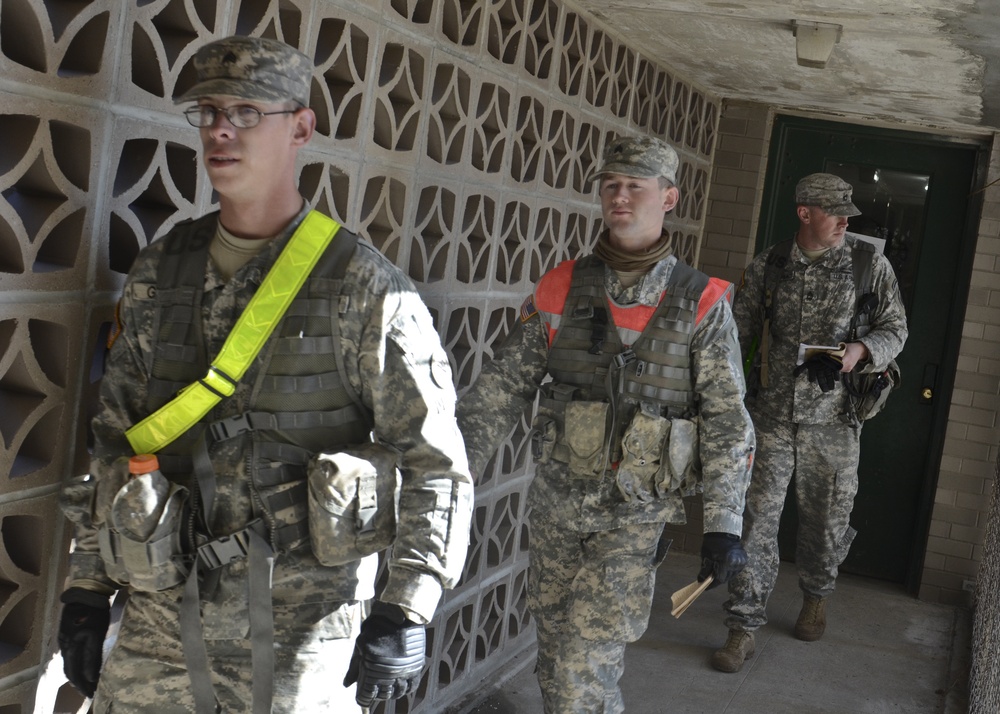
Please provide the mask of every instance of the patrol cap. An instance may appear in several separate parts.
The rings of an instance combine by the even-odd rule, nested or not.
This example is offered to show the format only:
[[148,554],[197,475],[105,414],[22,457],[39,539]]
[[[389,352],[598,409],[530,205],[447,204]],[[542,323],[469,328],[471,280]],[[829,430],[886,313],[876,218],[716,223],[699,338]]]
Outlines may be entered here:
[[294,100],[308,107],[314,65],[309,57],[283,42],[277,40],[258,37],[233,36],[207,43],[197,51],[193,59],[198,82],[174,100],[175,104],[190,101],[209,95],[222,95],[263,102],[278,102]]
[[611,173],[640,178],[664,177],[675,185],[679,161],[676,151],[662,140],[648,136],[639,137],[620,137],[612,141],[606,146],[600,167],[592,173],[588,180],[594,180],[607,173]]
[[827,173],[814,173],[801,178],[795,188],[795,200],[797,205],[814,206],[820,207],[830,215],[839,216],[853,216],[860,215],[861,211],[852,203],[852,196],[853,186],[837,176]]

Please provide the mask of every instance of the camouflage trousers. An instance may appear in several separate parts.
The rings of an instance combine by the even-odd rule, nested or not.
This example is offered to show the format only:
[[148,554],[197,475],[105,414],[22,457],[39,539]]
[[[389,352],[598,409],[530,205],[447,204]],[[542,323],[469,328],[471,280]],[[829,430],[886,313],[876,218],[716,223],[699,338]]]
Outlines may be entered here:
[[537,673],[546,714],[617,714],[625,710],[618,682],[624,671],[624,648],[642,635],[648,624],[656,570],[662,559],[657,547],[664,523],[628,525],[614,530],[585,533],[561,528],[535,511],[530,518],[528,605],[537,627],[538,652]]
[[[169,594],[133,592],[127,601],[119,630],[101,674],[93,708],[94,714],[177,714],[196,711],[180,641],[175,597]],[[360,602],[280,605],[274,607],[275,659],[273,713],[362,712],[354,700],[355,688],[340,685],[346,673],[361,620]],[[216,698],[222,714],[250,711],[253,674],[249,639],[206,639]]]
[[861,429],[845,425],[821,425],[797,424],[754,416],[757,446],[744,517],[743,541],[749,558],[748,566],[729,582],[729,598],[724,607],[728,614],[724,621],[729,629],[753,631],[767,623],[766,604],[775,583],[779,566],[778,535],[780,520],[790,480],[794,477],[798,517],[797,542],[795,560],[802,592],[823,598],[833,592],[839,567],[846,557],[856,533],[849,523],[858,484],[859,437]]

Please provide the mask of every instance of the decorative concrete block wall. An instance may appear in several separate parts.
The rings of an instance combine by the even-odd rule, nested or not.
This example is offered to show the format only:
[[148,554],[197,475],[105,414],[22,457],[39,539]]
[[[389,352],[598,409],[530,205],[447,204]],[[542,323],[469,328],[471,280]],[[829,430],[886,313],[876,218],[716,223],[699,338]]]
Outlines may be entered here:
[[[51,655],[68,539],[56,501],[61,484],[87,473],[87,427],[103,359],[103,343],[118,292],[136,253],[177,221],[210,211],[214,197],[199,164],[199,140],[170,99],[194,82],[191,58],[202,42],[230,34],[274,36],[301,48],[316,61],[311,104],[318,116],[318,132],[302,157],[300,186],[309,201],[370,240],[413,277],[436,319],[460,388],[467,386],[511,327],[518,306],[542,272],[590,248],[601,218],[588,177],[609,138],[621,133],[658,135],[674,143],[681,156],[681,202],[670,225],[676,253],[697,264],[719,114],[719,101],[636,52],[608,29],[555,0],[197,0],[91,0],[5,0],[0,7],[0,537],[0,711],[11,714],[31,711],[37,678]],[[526,458],[527,416],[478,480],[471,548],[461,586],[444,601],[430,633],[431,666],[416,694],[382,709],[387,712],[441,712],[534,643],[525,603],[526,542],[524,494],[532,473]],[[73,695],[64,686],[58,708],[66,712]]]

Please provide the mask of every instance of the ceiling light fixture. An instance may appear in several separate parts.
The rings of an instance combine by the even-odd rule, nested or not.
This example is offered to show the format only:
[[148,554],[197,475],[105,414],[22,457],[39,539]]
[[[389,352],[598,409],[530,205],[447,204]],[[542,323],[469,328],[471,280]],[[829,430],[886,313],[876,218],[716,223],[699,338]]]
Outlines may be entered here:
[[796,39],[796,47],[797,63],[801,66],[816,68],[824,68],[829,60],[834,44],[838,43],[843,29],[843,25],[819,22],[792,20],[793,33]]

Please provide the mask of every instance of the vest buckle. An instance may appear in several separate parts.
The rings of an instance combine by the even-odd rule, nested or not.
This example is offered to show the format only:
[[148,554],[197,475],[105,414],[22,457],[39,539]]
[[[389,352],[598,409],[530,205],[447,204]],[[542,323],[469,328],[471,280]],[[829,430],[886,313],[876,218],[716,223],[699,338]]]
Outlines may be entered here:
[[637,358],[636,354],[633,349],[628,349],[618,354],[614,355],[613,359],[613,363],[616,368],[620,369],[635,361]]
[[225,418],[214,422],[208,426],[208,431],[215,442],[220,442],[232,438],[245,431],[253,429],[249,412],[245,412],[235,416]]
[[265,529],[262,519],[257,519],[242,529],[227,536],[222,536],[197,546],[197,558],[199,563],[208,570],[214,570],[228,564],[246,557],[249,551],[249,545],[250,531],[256,531],[262,535]]

